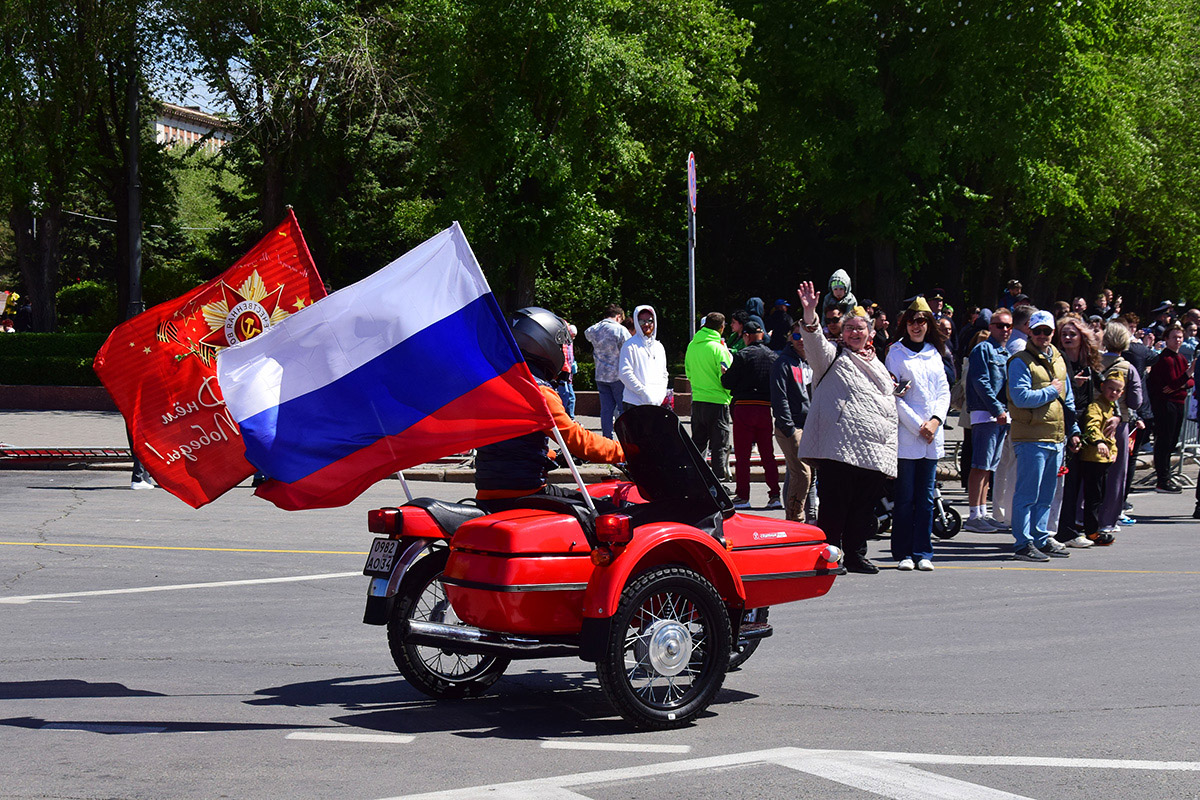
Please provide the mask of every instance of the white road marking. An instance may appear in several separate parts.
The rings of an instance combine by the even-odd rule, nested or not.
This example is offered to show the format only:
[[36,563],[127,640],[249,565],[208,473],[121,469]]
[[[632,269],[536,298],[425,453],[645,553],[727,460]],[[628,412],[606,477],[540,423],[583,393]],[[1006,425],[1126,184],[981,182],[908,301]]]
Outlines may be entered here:
[[301,731],[289,733],[285,738],[291,740],[333,741],[402,744],[412,743],[416,737],[412,735],[320,732]]
[[80,731],[107,734],[151,734],[160,733],[167,730],[166,726],[139,725],[119,723],[46,723],[39,729],[47,730]]
[[691,745],[671,745],[640,743],[599,742],[547,740],[541,743],[541,748],[550,749],[592,751],[653,753],[670,754],[685,754],[691,752]]
[[920,770],[907,765],[862,754],[839,753],[803,755],[788,759],[780,759],[772,762],[783,766],[837,783],[894,800],[1031,800],[1027,797]]
[[394,797],[387,800],[474,800],[484,795],[491,800],[578,800],[583,796],[569,789],[595,784],[652,778],[671,774],[734,767],[759,763],[777,764],[897,800],[1028,800],[1021,796],[904,766],[910,764],[1036,766],[1086,768],[1200,771],[1200,762],[1125,760],[1004,756],[968,756],[914,753],[777,748],[769,750],[669,762],[647,766],[620,768],[468,788]]
[[194,589],[215,588],[261,584],[299,582],[356,576],[362,577],[361,571],[336,573],[216,582],[184,584],[105,590],[100,590],[8,597],[0,597],[0,604],[25,604],[36,601],[53,600],[60,598],[84,597]]
[[863,755],[912,764],[1017,766],[1151,770],[1156,771],[1200,771],[1200,762],[1141,760],[1126,760],[1056,757],[992,756],[975,756],[940,754],[903,753],[880,751],[862,751]]

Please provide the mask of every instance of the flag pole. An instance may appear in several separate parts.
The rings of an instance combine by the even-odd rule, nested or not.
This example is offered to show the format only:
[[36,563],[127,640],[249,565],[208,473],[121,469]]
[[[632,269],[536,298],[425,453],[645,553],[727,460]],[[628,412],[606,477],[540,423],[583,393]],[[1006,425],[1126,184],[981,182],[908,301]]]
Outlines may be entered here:
[[413,501],[413,495],[407,482],[401,470],[396,473],[401,483],[408,502]]
[[586,505],[591,513],[595,516],[596,510],[593,501],[587,490],[582,478],[566,445],[558,428],[556,426],[551,429],[555,439],[559,447],[559,452],[563,454],[570,470],[574,478]]

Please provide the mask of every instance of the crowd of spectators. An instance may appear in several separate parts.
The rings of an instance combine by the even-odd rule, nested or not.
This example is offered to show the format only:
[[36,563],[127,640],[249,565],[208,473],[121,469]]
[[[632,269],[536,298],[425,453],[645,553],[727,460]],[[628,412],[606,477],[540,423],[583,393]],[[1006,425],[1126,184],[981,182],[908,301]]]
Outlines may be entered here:
[[[795,304],[778,298],[764,319],[765,303],[756,297],[730,314],[708,313],[686,350],[685,369],[692,386],[692,438],[720,480],[733,481],[735,507],[750,508],[751,454],[757,449],[771,508],[784,508],[788,519],[815,523],[846,553],[847,570],[871,575],[879,569],[866,555],[882,497],[892,498],[891,554],[899,570],[931,571],[938,462],[946,456],[945,433],[954,414],[963,430],[960,469],[970,508],[963,527],[978,533],[1011,533],[1013,559],[1038,562],[1069,557],[1069,550],[1114,544],[1121,529],[1137,521],[1128,515],[1137,453],[1152,448],[1155,492],[1180,495],[1175,456],[1184,418],[1195,419],[1199,310],[1165,301],[1152,309],[1147,325],[1110,292],[1037,305],[1011,280],[994,308],[967,307],[956,313],[940,288],[905,300],[895,321],[875,302],[855,298],[848,273],[836,270],[821,291],[810,282],[801,283]],[[657,321],[648,305],[637,307],[637,333],[620,332],[623,313],[616,307],[584,333],[595,348],[603,434],[611,437],[611,414],[628,404],[664,402],[667,363],[653,334]],[[788,467],[783,482],[777,472],[775,443]],[[728,470],[731,437],[735,470]],[[1200,487],[1193,516],[1200,519]]]

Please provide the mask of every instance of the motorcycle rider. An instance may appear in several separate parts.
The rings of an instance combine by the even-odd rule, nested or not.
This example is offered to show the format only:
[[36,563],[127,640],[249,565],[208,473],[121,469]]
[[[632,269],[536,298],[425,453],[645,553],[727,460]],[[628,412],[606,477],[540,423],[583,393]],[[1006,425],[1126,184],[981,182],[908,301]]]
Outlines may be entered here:
[[[517,311],[512,321],[512,332],[571,455],[591,462],[615,464],[625,460],[621,444],[590,431],[568,416],[560,398],[551,381],[562,371],[565,357],[564,348],[570,338],[567,322],[543,308],[527,307]],[[549,455],[549,431],[540,431],[480,447],[477,451],[475,477],[476,497],[481,500],[511,498],[537,494],[568,496],[575,494],[574,488],[560,488],[548,482],[547,473],[557,464]]]

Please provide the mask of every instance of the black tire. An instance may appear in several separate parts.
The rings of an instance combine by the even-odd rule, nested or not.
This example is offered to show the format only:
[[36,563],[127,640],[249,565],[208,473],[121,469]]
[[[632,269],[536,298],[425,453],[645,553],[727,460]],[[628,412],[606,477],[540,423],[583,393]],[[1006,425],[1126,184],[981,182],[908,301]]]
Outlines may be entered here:
[[686,726],[712,702],[723,683],[731,652],[731,628],[727,609],[716,590],[704,577],[689,569],[677,565],[652,569],[631,581],[623,591],[612,625],[606,653],[597,663],[599,681],[610,701],[624,718],[641,729],[668,729]]
[[[734,671],[740,668],[751,656],[756,650],[763,639],[754,639],[748,641],[740,640],[733,645],[729,662],[728,671]],[[754,622],[767,622],[769,613],[769,606],[743,612],[743,623]]]
[[413,687],[434,698],[458,698],[480,695],[499,679],[509,664],[509,660],[493,656],[452,654],[431,646],[409,644],[406,640],[409,619],[447,624],[460,623],[448,601],[440,578],[448,558],[448,551],[442,550],[420,559],[404,578],[387,626],[389,647],[393,658],[400,672]]
[[953,507],[943,503],[944,515],[939,515],[935,509],[932,532],[940,539],[951,539],[961,531],[962,521],[960,512]]

